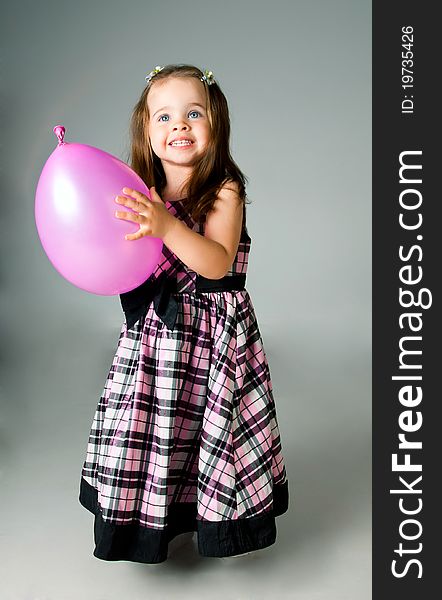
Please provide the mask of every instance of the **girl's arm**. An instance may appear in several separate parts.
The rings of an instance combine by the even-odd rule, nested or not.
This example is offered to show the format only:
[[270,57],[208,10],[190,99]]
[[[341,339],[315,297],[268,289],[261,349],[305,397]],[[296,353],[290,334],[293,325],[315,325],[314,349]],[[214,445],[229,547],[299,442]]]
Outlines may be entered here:
[[163,242],[188,268],[209,279],[220,279],[227,274],[235,258],[238,248],[241,233],[243,209],[242,202],[239,198],[237,185],[230,182],[228,187],[224,186],[220,191],[212,209],[206,218],[204,236],[192,230],[184,223],[176,218],[173,225],[163,238]]

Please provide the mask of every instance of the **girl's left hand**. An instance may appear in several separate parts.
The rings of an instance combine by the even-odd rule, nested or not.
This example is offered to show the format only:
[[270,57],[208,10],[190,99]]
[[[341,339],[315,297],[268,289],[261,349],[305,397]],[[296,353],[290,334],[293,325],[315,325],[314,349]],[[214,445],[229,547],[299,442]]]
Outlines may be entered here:
[[147,236],[156,237],[162,239],[174,224],[175,218],[167,209],[163,201],[156,191],[154,185],[149,189],[152,200],[142,193],[130,188],[123,188],[123,193],[131,197],[121,196],[117,196],[114,201],[129,207],[135,211],[135,213],[118,211],[115,212],[115,217],[139,223],[140,227],[137,232],[124,236],[128,240],[135,240]]

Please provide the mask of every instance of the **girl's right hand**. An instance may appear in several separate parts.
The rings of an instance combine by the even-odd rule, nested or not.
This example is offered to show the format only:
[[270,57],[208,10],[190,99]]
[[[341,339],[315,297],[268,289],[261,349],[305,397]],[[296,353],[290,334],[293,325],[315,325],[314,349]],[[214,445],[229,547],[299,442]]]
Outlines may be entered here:
[[[144,194],[136,190],[128,188],[123,188],[123,192],[127,196],[117,196],[114,200],[118,203],[127,206],[136,212],[128,212],[116,211],[115,217],[134,222],[139,223],[140,227],[137,232],[124,236],[128,240],[135,240],[145,236],[151,236],[163,239],[175,224],[177,220],[167,209],[164,202],[156,191],[154,185],[149,189],[151,196],[151,200]],[[130,195],[130,198],[125,197]]]

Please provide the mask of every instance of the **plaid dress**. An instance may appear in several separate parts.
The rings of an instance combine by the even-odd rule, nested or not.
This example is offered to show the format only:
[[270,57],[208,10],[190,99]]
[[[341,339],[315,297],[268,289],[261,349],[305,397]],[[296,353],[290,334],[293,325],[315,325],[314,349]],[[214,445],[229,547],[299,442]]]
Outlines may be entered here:
[[[269,547],[276,541],[275,517],[288,511],[289,495],[269,368],[252,301],[244,286],[251,240],[244,225],[236,257],[224,280],[207,280],[187,267],[164,244],[160,261],[154,272],[140,288],[144,303],[134,309],[127,300],[132,292],[120,296],[126,318],[121,329],[115,354],[93,419],[80,481],[79,502],[94,515],[94,557],[109,561],[124,560],[145,563],[161,563],[168,558],[168,542],[181,533],[197,531],[199,555],[210,557],[225,557]],[[194,221],[183,208],[182,199],[166,202],[168,210],[195,231],[203,233],[203,225]]]

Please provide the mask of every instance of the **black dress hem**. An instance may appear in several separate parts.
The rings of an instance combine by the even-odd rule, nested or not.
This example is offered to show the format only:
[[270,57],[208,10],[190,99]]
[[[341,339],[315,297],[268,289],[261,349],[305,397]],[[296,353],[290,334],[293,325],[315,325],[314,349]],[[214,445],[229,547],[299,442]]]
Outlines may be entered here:
[[273,487],[273,509],[264,513],[250,518],[213,522],[197,519],[196,503],[171,503],[168,508],[168,525],[166,529],[156,529],[142,526],[138,523],[118,525],[103,520],[97,498],[97,490],[81,476],[79,500],[82,505],[95,516],[94,527],[95,548],[93,554],[97,558],[107,561],[127,561],[154,564],[166,561],[168,557],[168,544],[173,538],[182,533],[194,531],[198,532],[198,550],[200,555],[207,557],[228,557],[265,548],[275,543],[276,537],[276,528],[275,517],[280,516],[288,510],[289,501],[288,482]]

